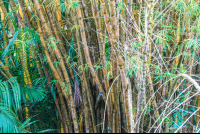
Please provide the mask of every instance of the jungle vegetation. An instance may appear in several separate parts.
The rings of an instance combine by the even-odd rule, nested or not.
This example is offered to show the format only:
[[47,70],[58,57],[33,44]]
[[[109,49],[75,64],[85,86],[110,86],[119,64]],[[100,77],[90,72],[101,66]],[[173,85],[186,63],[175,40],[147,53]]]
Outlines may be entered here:
[[200,0],[0,0],[0,133],[5,133],[12,132],[16,133],[49,132],[53,133],[57,132],[62,133],[123,133],[154,132],[158,133],[163,132],[200,132],[200,122],[199,118],[200,112],[200,53],[199,49],[200,37]]

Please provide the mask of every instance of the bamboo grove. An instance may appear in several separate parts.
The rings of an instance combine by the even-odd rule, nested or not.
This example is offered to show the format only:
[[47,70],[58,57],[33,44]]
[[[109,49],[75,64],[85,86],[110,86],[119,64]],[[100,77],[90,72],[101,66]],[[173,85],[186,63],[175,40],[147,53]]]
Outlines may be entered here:
[[173,132],[200,132],[199,118],[200,112],[200,88],[199,84],[200,76],[200,53],[199,49],[200,37],[200,0],[0,0],[0,105],[0,132],[49,132],[72,133],[102,133]]

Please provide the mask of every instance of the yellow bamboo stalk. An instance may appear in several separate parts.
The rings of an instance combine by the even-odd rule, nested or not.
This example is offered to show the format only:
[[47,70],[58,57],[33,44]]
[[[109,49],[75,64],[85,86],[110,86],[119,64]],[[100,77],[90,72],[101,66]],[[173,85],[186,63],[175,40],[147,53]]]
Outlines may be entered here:
[[[38,25],[38,31],[40,34],[40,38],[42,45],[43,49],[44,47],[44,52],[47,58],[48,63],[53,73],[54,78],[57,80],[58,80],[58,82],[60,85],[62,89],[63,90],[67,88],[65,84],[62,83],[64,83],[61,79],[56,69],[53,64],[52,59],[51,61],[51,57],[47,49],[44,38],[43,37],[41,28],[40,23],[37,19]],[[67,96],[68,96],[67,93],[63,91],[64,95]],[[77,131],[76,129],[75,132]]]
[[[26,85],[30,87],[32,87],[32,84],[30,76],[27,65],[27,63],[26,50],[24,50],[25,48],[23,47],[25,47],[23,43],[22,47],[22,49],[20,45],[21,44],[16,43],[16,47],[18,48],[19,54],[20,59],[22,63],[22,65],[24,72],[23,72],[25,84]],[[28,119],[30,117],[28,113],[28,111],[29,111],[27,106],[25,104],[26,119]],[[26,94],[26,98],[28,101],[28,97]],[[29,130],[28,128],[27,130]],[[25,51],[22,51],[23,50]]]
[[22,23],[22,27],[24,27],[25,26],[23,14],[20,4],[19,5],[19,15],[20,15],[22,20],[20,20],[24,23]]
[[18,10],[14,1],[15,0],[10,0],[10,4],[12,9],[14,10],[16,15],[17,15],[18,21],[22,23],[22,24],[20,25],[25,26],[24,21],[23,22],[21,16],[18,12]]
[[5,66],[1,60],[0,61],[0,66],[9,78],[13,77],[9,71],[9,69]]
[[[105,91],[104,91],[98,78],[96,72],[95,72],[93,67],[92,64],[89,54],[89,52],[87,44],[86,36],[84,28],[84,26],[82,18],[83,18],[82,16],[82,12],[80,8],[78,6],[76,9],[78,16],[79,19],[78,20],[80,28],[82,40],[83,44],[84,52],[86,60],[86,61],[90,67],[90,71],[95,80],[96,84],[99,89],[99,90],[102,95],[102,99],[103,97],[104,102],[106,102],[106,96]],[[108,107],[108,120],[109,122],[111,121],[111,117],[110,112],[111,112],[109,100],[106,106]],[[111,125],[109,126],[112,127]],[[110,124],[112,123],[108,123]]]
[[[177,35],[176,42],[177,40],[176,44],[178,45],[178,44],[180,40],[180,16],[179,14],[178,23]],[[175,61],[176,63],[177,66],[179,62],[179,57],[176,57]]]
[[[177,37],[176,37],[176,40],[177,42],[176,43],[178,45],[179,41],[180,41],[180,14],[178,18],[178,29],[177,29]],[[176,57],[176,59],[175,59],[175,65],[178,66],[179,63],[179,59],[180,57],[178,56]],[[175,123],[177,123],[177,118],[175,119]],[[177,94],[175,93],[175,98],[176,98]],[[177,87],[177,84],[176,84],[176,87]],[[176,117],[177,117],[177,116]]]
[[[16,47],[18,48],[19,54],[20,59],[22,63],[22,65],[24,72],[23,72],[25,84],[26,85],[29,87],[32,87],[33,86],[32,83],[28,69],[27,62],[27,57],[26,50],[24,42],[23,43],[22,47],[21,48],[20,44],[16,43]],[[22,27],[24,27],[25,26],[23,12],[22,13],[22,8],[19,3],[19,14],[21,18],[22,24],[21,28]],[[25,107],[26,119],[30,118],[30,116],[28,112],[29,110],[26,104]],[[26,95],[26,100],[28,100],[28,95]],[[31,129],[27,128],[28,131]]]
[[[85,73],[86,72],[82,69],[80,69],[80,78],[81,78],[83,82],[81,82],[82,86],[83,93],[83,97],[84,103],[83,101],[85,108],[85,127],[86,133],[89,133],[90,131],[90,124],[89,120],[90,120],[89,112],[89,108],[91,109],[91,113],[93,125],[93,129],[95,133],[97,132],[95,124],[94,120],[95,122],[94,115],[94,111],[93,111],[91,102],[89,93],[88,89]],[[79,66],[82,66],[83,64],[83,60],[81,50],[79,38],[78,33],[78,29],[76,29],[76,37],[77,41],[78,53],[80,59]],[[87,102],[89,102],[89,106],[88,108]],[[88,101],[87,99],[86,97],[88,97]],[[77,20],[74,21],[77,22]],[[86,95],[85,93],[86,91]]]
[[[197,126],[199,122],[200,109],[197,113],[197,116],[195,125]],[[200,95],[198,95],[197,106],[198,107],[200,107]]]
[[4,16],[4,14],[0,6],[0,11],[1,19],[2,21],[5,17]]
[[[25,46],[24,41],[21,49],[21,47],[20,44],[16,43],[16,45],[19,51],[19,55],[22,63],[22,66],[24,66],[24,75],[25,81],[28,86],[32,87],[32,84],[30,76],[27,65],[27,60]],[[19,6],[19,13],[21,17],[23,22],[24,22],[24,19],[22,9],[20,5]],[[25,25],[25,23],[21,23],[23,24],[22,27],[26,26]]]
[[60,4],[60,0],[56,0],[55,2],[57,3],[55,3],[56,7],[56,11],[58,22],[58,23],[60,30],[63,26],[63,24],[61,16],[61,11]]
[[84,25],[82,19],[81,20],[82,16],[82,12],[80,8],[78,6],[76,10],[77,11],[79,20],[77,21],[79,21],[79,25],[81,30],[82,41],[84,46],[84,53],[86,57],[86,60],[88,64],[90,67],[91,73],[95,80],[97,86],[102,94],[102,96],[105,102],[105,96],[106,98],[105,92],[102,87],[97,76],[97,74],[96,74],[92,65],[91,58],[90,60],[89,52],[87,44],[86,37],[84,29]]
[[[51,42],[51,43],[55,44],[56,49],[55,47],[54,51],[59,62],[60,62],[60,66],[64,77],[64,79],[67,84],[67,87],[66,87],[66,84],[61,81],[59,81],[60,86],[62,86],[63,92],[69,104],[72,114],[75,130],[76,133],[80,132],[79,131],[78,125],[77,118],[76,119],[77,115],[76,110],[74,104],[74,100],[72,94],[72,89],[69,78],[65,65],[63,61],[63,56],[62,58],[61,53],[57,46],[59,44],[55,43],[52,39]],[[50,38],[54,38],[53,34],[48,25],[47,21],[44,16],[43,12],[41,11],[41,7],[39,2],[38,0],[34,0],[34,3],[36,7],[36,10],[39,16],[41,21],[43,24],[45,30],[48,34]],[[60,79],[59,76],[55,75],[54,75],[58,81]],[[65,88],[69,89],[68,90],[68,95],[67,92],[65,90],[67,89]],[[44,42],[44,47],[46,47],[46,45]],[[53,72],[57,72],[56,70]]]
[[[124,99],[126,112],[127,123],[127,125],[128,123],[127,128],[129,132],[131,131],[130,128],[130,120],[128,104],[128,100],[126,99],[125,98],[128,98],[127,89],[127,80],[124,68],[123,61],[123,60],[121,56],[116,54],[117,53],[114,53],[114,57],[115,56],[117,61],[119,62],[119,66],[121,77],[122,86],[123,90]],[[112,25],[111,27],[109,16],[107,11],[106,6],[105,0],[100,0],[103,11],[105,23],[106,25],[106,27],[110,41],[112,48],[113,46],[114,52],[118,51],[117,50],[117,49],[115,45],[115,39],[118,38],[114,36],[116,36],[112,31]]]
[[3,12],[5,17],[8,18],[8,25],[10,30],[13,35],[14,35],[15,31],[14,27],[8,14],[6,9],[2,0],[0,0],[0,6]]
[[[5,18],[4,14],[0,6],[0,13],[1,19],[2,23],[1,21],[4,31],[6,29],[6,25],[4,25],[6,21],[4,20]],[[4,48],[6,48],[8,43],[7,38],[8,40],[7,35],[5,35],[3,36]],[[9,68],[8,63],[8,58],[7,60],[8,56],[6,56],[5,59],[5,64],[7,68]]]

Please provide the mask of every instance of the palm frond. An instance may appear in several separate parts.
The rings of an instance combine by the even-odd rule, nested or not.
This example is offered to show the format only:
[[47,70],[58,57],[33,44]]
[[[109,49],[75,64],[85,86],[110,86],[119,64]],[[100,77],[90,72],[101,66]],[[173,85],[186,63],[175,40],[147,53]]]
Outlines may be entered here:
[[26,87],[22,88],[21,92],[22,91],[23,100],[26,104],[27,99],[26,101],[26,95],[27,95],[29,100],[31,103],[35,102],[39,102],[43,100],[46,96],[49,91],[47,90],[49,89],[42,88],[41,86],[37,86],[42,84],[40,83],[44,83],[42,78],[38,78],[40,79],[35,79],[33,82],[33,87]]
[[19,85],[16,79],[17,78],[12,77],[14,78],[11,78],[7,81],[1,81],[0,79],[0,103],[2,103],[4,105],[9,106],[7,107],[12,108],[16,111],[20,109],[21,109],[21,93]]
[[24,132],[23,127],[22,129],[22,124],[18,118],[18,117],[10,108],[5,106],[4,104],[0,104],[0,120],[1,118],[0,125],[0,133],[20,133]]
[[14,43],[14,42],[18,36],[18,35],[21,30],[21,28],[16,32],[15,33],[13,36],[13,37],[5,49],[3,53],[1,58],[4,59],[5,57],[8,53],[10,49],[9,49]]

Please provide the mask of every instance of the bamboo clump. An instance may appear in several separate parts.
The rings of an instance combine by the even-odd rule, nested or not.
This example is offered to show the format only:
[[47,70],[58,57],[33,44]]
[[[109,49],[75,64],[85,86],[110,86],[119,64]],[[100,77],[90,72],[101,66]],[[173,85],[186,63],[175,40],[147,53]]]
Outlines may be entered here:
[[[130,133],[141,132],[191,132],[198,131],[199,123],[199,111],[194,112],[189,110],[192,104],[198,108],[200,105],[200,96],[193,91],[200,92],[199,83],[199,20],[199,0],[194,0],[171,1],[159,0],[82,0],[78,1],[74,0],[10,0],[8,8],[5,5],[5,0],[0,0],[0,7],[1,23],[7,19],[7,34],[11,34],[14,39],[16,33],[21,29],[12,46],[13,52],[1,57],[0,62],[0,78],[8,80],[14,76],[12,69],[9,65],[11,60],[14,66],[21,64],[24,83],[27,87],[33,87],[35,77],[29,68],[36,68],[37,77],[46,79],[46,83],[42,87],[48,88],[51,96],[51,100],[55,106],[56,115],[59,122],[57,127],[61,133],[106,133],[119,133],[126,132]],[[4,43],[0,50],[7,50],[12,39],[8,40],[8,35],[1,39]],[[185,116],[179,117],[175,109],[179,104],[184,107],[178,107],[188,112]],[[30,112],[30,106],[25,104],[26,109],[25,111],[27,119],[32,117]],[[187,4],[192,6],[196,9],[191,13]],[[181,94],[190,95],[181,101]],[[194,94],[198,97],[193,97],[186,103],[185,101]],[[189,116],[190,111],[194,113],[193,117]],[[35,40],[31,43],[27,44],[28,40]],[[179,83],[181,79],[185,79],[183,83]],[[27,131],[32,131],[30,126]],[[174,113],[169,114],[173,109]],[[190,89],[190,84],[194,85]],[[187,125],[183,125],[185,120]]]

